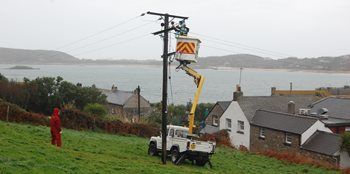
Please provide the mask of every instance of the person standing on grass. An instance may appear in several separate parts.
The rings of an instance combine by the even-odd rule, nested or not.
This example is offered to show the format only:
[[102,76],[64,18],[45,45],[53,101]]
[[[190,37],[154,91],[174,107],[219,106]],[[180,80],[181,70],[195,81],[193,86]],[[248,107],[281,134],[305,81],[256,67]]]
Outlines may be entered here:
[[61,147],[62,145],[61,136],[62,132],[61,127],[61,123],[59,115],[59,111],[60,112],[58,108],[54,108],[53,115],[52,115],[50,120],[51,136],[51,144],[53,145],[57,145],[57,147]]

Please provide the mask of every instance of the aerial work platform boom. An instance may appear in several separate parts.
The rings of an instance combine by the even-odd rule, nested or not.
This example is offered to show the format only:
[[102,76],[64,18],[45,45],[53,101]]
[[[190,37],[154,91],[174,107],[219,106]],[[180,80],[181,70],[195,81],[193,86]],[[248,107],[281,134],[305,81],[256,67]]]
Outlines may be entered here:
[[199,98],[203,85],[205,78],[193,69],[189,67],[185,64],[181,63],[179,67],[177,67],[185,71],[186,73],[194,78],[194,81],[197,86],[197,90],[196,90],[192,105],[189,115],[189,134],[193,134],[194,122],[195,113]]

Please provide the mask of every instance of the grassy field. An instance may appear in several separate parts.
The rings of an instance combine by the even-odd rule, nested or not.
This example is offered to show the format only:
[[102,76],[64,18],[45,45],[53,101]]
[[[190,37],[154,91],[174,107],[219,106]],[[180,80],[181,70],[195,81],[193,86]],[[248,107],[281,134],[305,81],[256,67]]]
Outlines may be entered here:
[[40,126],[23,125],[3,122],[0,121],[0,173],[104,173],[126,173],[130,174],[137,173],[228,173],[270,173],[337,173],[334,171],[328,171],[323,169],[302,165],[286,164],[277,160],[261,156],[253,155],[226,148],[217,148],[217,153],[212,157],[213,168],[205,167],[199,167],[186,163],[180,166],[174,166],[169,160],[167,165],[162,165],[159,157],[151,157],[147,155],[147,150],[148,140],[143,138],[113,135],[90,132],[82,132],[64,129],[63,132],[63,149],[58,149],[48,143],[50,142],[49,128]]

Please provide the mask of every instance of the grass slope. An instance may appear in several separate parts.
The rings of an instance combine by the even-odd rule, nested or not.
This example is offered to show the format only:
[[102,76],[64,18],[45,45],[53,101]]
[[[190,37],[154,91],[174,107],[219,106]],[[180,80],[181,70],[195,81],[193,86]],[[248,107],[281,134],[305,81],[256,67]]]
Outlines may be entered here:
[[189,173],[260,173],[258,174],[268,173],[336,173],[335,172],[303,165],[298,165],[286,164],[280,161],[266,157],[248,154],[226,148],[217,148],[217,153],[213,156],[212,161],[214,168],[210,169],[207,167],[198,167],[187,163],[180,166],[175,166],[169,161],[167,165],[161,165],[159,157],[151,157],[146,154],[147,150],[148,140],[143,138],[111,135],[91,132],[82,132],[65,129],[63,133],[63,149],[58,149],[48,143],[50,142],[49,128],[40,126],[23,125],[3,122],[0,121],[0,173],[104,173],[126,173],[130,174],[135,173]]

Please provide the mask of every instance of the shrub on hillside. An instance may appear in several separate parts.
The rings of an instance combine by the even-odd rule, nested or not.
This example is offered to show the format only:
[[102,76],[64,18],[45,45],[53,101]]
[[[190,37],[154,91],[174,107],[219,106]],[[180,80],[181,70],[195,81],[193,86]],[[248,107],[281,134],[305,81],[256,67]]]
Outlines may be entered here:
[[112,121],[108,121],[99,117],[93,116],[75,109],[66,109],[62,110],[61,121],[63,126],[67,128],[79,130],[99,130],[115,134],[130,134],[142,137],[150,137],[158,134],[159,130],[158,127],[150,124],[127,123],[125,123],[119,120]]
[[36,125],[42,125],[46,126],[49,125],[49,119],[44,115],[32,113],[26,111],[19,107],[19,106],[0,100],[0,120],[2,120],[6,121],[7,113],[7,109],[9,105],[8,121],[12,122],[16,122],[20,123],[24,122],[25,123],[30,123]]
[[213,134],[205,134],[200,137],[200,140],[205,141],[211,141],[215,142],[219,145],[223,145],[228,147],[232,147],[228,132],[225,130],[220,130],[220,131]]
[[265,156],[276,158],[276,159],[291,163],[300,164],[304,164],[311,165],[317,167],[322,167],[327,169],[331,169],[338,170],[338,166],[335,165],[328,162],[316,160],[312,158],[308,157],[298,153],[286,151],[279,151],[268,150],[264,151],[257,154],[261,154]]
[[92,115],[93,115],[97,116],[102,117],[106,116],[107,112],[106,108],[102,105],[97,103],[93,103],[93,104],[90,103],[85,106],[83,111]]

